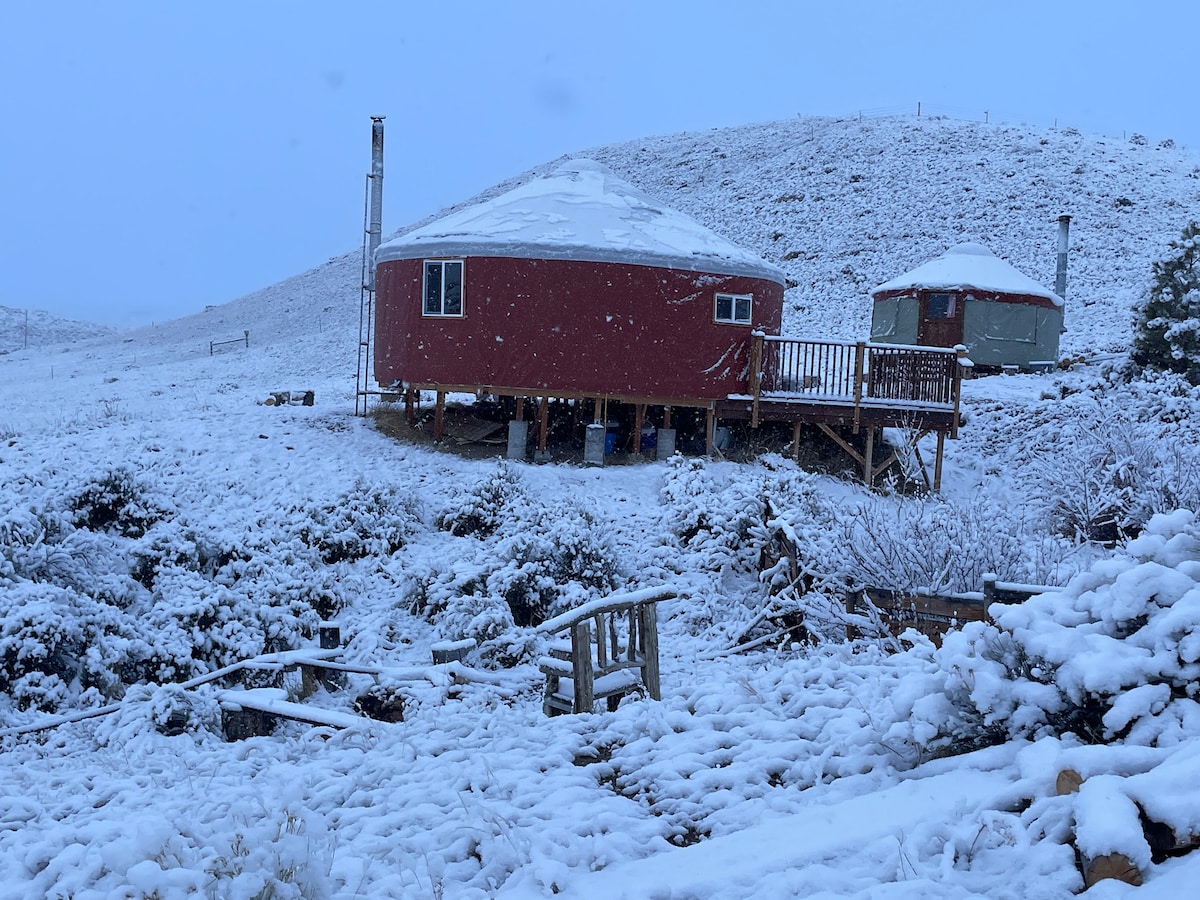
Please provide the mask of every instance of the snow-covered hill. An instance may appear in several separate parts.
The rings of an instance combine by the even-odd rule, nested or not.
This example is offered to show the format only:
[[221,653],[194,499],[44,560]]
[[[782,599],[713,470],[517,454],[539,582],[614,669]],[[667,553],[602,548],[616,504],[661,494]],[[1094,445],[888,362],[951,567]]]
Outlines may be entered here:
[[[1084,886],[1076,858],[1120,851],[1142,870],[1146,888],[1106,883],[1097,896],[1183,896],[1200,867],[1196,854],[1164,859],[1146,842],[1142,814],[1185,842],[1200,837],[1190,786],[1200,772],[1196,628],[1200,618],[1200,524],[1174,507],[1200,504],[1200,392],[1172,378],[1124,383],[1098,362],[1057,374],[968,381],[964,435],[948,451],[944,498],[877,496],[770,455],[754,465],[686,459],[598,469],[496,463],[394,441],[353,413],[361,260],[352,252],[262,291],[173,322],[0,358],[0,898],[233,896],[374,897],[1067,897]],[[1051,280],[1056,215],[1074,214],[1069,353],[1123,349],[1136,287],[1196,200],[1195,168],[1178,150],[998,126],[902,119],[792,122],[663,138],[589,151],[624,177],[787,268],[790,331],[860,338],[867,329],[866,289],[964,239],[980,240],[1040,281]],[[546,642],[512,613],[544,615],[613,589],[666,584],[685,595],[660,605],[663,701],[627,700],[614,712],[546,719],[535,662]],[[169,684],[278,647],[313,645],[318,620],[341,622],[349,661],[393,667],[380,679],[357,675],[307,701],[347,716],[359,694],[403,700],[404,722],[363,721],[342,732],[287,724],[270,736],[225,743],[212,687],[184,691]],[[974,588],[983,572],[1061,589],[935,646],[911,636],[902,651],[880,634],[845,643],[844,588],[879,579],[905,587]],[[432,642],[466,636],[479,642],[468,661],[493,679],[460,686],[410,673],[429,664]],[[759,570],[774,527],[796,535],[803,579]],[[108,703],[112,713],[28,735],[19,729]],[[316,406],[264,406],[269,392],[314,389]],[[1083,539],[1098,527],[1144,534],[1106,547]],[[1069,769],[1085,779],[1079,793],[1058,795],[1055,776]],[[800,615],[827,640],[811,646],[793,626]],[[188,710],[182,734],[164,735],[175,711]]]
[[39,348],[101,336],[109,336],[116,333],[116,329],[101,325],[60,318],[40,310],[17,309],[0,305],[0,354],[7,353],[20,349]]

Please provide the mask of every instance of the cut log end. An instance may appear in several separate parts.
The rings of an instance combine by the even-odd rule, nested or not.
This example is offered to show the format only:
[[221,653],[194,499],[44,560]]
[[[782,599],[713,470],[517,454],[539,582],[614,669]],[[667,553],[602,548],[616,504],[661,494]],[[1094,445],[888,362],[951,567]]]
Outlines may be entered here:
[[1140,886],[1143,882],[1142,874],[1138,866],[1122,853],[1115,852],[1093,858],[1086,861],[1083,874],[1086,888],[1090,888],[1103,879],[1114,879],[1135,886]]
[[1058,774],[1056,781],[1056,795],[1061,796],[1077,793],[1084,780],[1080,773],[1072,769],[1065,769]]

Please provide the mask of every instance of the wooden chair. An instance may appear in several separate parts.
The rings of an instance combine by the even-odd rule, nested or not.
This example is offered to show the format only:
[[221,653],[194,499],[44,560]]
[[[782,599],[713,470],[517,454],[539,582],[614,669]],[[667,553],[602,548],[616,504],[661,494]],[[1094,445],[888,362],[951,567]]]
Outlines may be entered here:
[[659,587],[611,596],[590,602],[544,622],[537,630],[541,633],[559,637],[550,643],[548,654],[538,660],[539,667],[546,676],[544,706],[545,714],[593,712],[596,699],[605,699],[609,710],[615,709],[621,697],[641,686],[652,699],[661,700],[656,603],[679,596],[673,589]]

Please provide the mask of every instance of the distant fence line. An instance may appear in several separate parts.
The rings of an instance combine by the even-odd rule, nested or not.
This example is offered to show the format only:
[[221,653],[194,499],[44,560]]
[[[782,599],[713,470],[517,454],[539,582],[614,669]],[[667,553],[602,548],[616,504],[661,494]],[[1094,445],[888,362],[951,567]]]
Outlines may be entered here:
[[[1070,128],[1081,132],[1095,134],[1117,139],[1116,135],[1099,128],[1093,129],[1076,124],[1071,124],[1056,116],[1025,116],[1005,110],[970,108],[917,101],[910,104],[862,108],[848,114],[828,116],[838,120],[869,119],[906,116],[950,119],[987,124],[1020,125],[1031,124],[1066,129]],[[1164,135],[1157,143],[1161,144],[1170,141],[1170,146],[1184,147],[1175,140],[1174,135]],[[1123,130],[1120,139],[1129,140],[1133,135],[1145,133],[1137,131]],[[800,113],[801,118],[806,118],[809,114]]]

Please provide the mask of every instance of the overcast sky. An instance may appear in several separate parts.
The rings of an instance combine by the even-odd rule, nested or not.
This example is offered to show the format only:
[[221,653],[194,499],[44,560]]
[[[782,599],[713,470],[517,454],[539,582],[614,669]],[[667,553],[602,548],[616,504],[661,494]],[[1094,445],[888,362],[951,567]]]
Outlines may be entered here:
[[537,164],[594,146],[645,136],[814,115],[923,111],[973,119],[1065,127],[1117,137],[1138,131],[1154,142],[1170,137],[1200,154],[1200,4],[1188,2],[962,2],[699,0],[324,3],[320,2],[12,2],[5,5],[0,42],[0,305],[48,310],[67,316],[127,326],[178,317],[267,286],[362,245],[364,176],[370,165],[370,115],[387,115],[384,235]]

